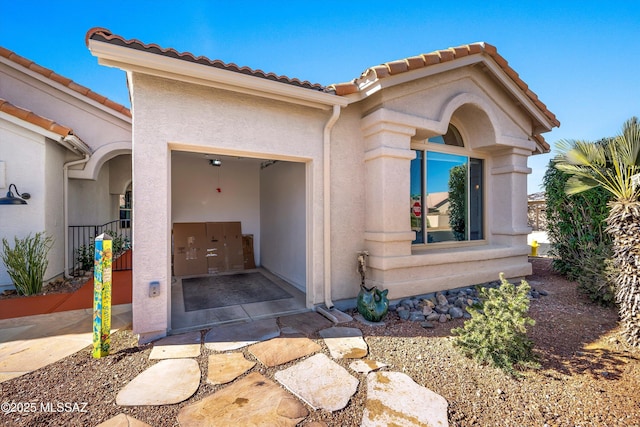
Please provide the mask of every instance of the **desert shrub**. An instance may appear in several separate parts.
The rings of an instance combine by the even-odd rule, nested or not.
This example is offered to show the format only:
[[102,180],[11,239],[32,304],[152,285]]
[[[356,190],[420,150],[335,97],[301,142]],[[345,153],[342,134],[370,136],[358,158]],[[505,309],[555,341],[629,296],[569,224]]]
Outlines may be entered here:
[[33,236],[29,235],[23,239],[14,238],[14,247],[11,248],[6,238],[2,238],[2,250],[0,257],[7,268],[7,272],[15,286],[19,295],[32,295],[40,293],[43,285],[44,277],[48,264],[48,260],[47,255],[53,244],[53,239],[44,232],[40,232]]
[[479,307],[468,307],[467,311],[472,315],[471,319],[467,320],[462,328],[456,328],[451,331],[455,334],[453,344],[460,349],[465,356],[470,357],[481,363],[485,363],[503,370],[513,375],[517,375],[514,366],[536,366],[535,357],[532,350],[533,345],[526,335],[526,327],[535,324],[534,320],[526,316],[529,308],[529,299],[527,295],[531,288],[524,279],[518,287],[507,281],[501,272],[500,277],[501,285],[496,288],[479,287],[479,292],[481,303]]
[[553,268],[570,280],[576,281],[580,289],[594,301],[605,305],[613,303],[614,293],[611,279],[611,270],[607,261],[611,258],[611,237],[605,230],[609,210],[608,203],[611,199],[610,194],[601,188],[596,188],[574,195],[566,195],[565,186],[569,176],[555,168],[552,160],[543,179],[546,195],[547,232],[551,243],[551,254],[553,258]]

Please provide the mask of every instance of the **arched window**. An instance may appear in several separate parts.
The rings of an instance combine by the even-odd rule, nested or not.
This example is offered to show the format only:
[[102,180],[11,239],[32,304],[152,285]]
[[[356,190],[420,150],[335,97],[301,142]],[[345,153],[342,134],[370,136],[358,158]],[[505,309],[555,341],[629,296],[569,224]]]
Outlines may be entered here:
[[459,131],[453,125],[449,125],[447,134],[433,137],[423,143],[417,144],[413,147],[417,157],[411,162],[411,183],[410,206],[411,228],[417,233],[413,244],[426,244],[446,242],[482,240],[484,236],[483,227],[484,218],[483,209],[483,160],[470,156]]

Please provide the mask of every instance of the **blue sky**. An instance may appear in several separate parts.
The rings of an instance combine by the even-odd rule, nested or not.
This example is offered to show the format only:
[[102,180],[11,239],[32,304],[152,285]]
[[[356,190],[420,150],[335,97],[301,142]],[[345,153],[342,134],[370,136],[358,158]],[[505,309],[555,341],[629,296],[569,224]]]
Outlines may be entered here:
[[[491,43],[559,119],[562,127],[544,135],[549,143],[568,138],[593,140],[616,134],[626,119],[640,113],[640,1],[464,1],[413,1],[397,2],[370,0],[365,2],[327,1],[288,2],[165,0],[116,2],[0,0],[0,45],[9,49],[118,102],[130,105],[123,71],[100,66],[84,44],[86,31],[94,26],[106,27],[116,34],[167,47],[326,85],[354,79],[366,68],[380,63],[454,46],[480,41]],[[529,193],[537,191],[551,155],[531,157],[529,165],[534,171],[529,178]]]

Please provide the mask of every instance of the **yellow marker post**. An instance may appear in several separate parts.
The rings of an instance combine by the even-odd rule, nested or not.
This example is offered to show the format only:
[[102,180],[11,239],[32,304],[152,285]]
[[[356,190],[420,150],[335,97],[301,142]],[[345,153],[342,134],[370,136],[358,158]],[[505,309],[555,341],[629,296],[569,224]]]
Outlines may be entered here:
[[535,257],[537,256],[537,252],[539,245],[537,241],[538,240],[533,240],[531,246],[531,256]]
[[112,238],[107,234],[103,233],[95,239],[94,278],[93,330],[93,350],[92,354],[94,358],[100,358],[109,354],[110,346],[111,306],[112,264]]

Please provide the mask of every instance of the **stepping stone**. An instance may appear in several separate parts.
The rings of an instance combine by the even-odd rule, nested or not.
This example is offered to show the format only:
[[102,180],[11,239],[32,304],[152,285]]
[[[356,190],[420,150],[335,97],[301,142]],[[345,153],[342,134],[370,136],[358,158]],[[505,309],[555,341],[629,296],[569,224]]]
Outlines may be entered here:
[[169,359],[161,361],[142,372],[124,387],[116,396],[116,403],[121,406],[158,405],[174,404],[186,400],[196,392],[199,386],[201,373],[197,362],[192,359]]
[[293,329],[307,336],[311,335],[319,330],[330,327],[334,324],[325,317],[315,312],[307,312],[281,317],[278,320],[284,331],[285,327]]
[[257,372],[253,372],[236,382],[191,405],[183,407],[178,414],[178,422],[181,427],[210,426],[226,427],[231,426],[253,425],[293,427],[303,420],[309,414],[305,406],[275,383]]
[[255,356],[261,363],[268,367],[277,366],[302,357],[312,354],[321,350],[321,346],[306,337],[279,337],[253,345],[248,348],[249,352]]
[[128,415],[122,413],[103,422],[95,427],[152,427],[148,424],[134,418]]
[[408,375],[398,372],[372,372],[367,375],[367,399],[365,405],[361,427],[385,427],[391,425],[423,425],[448,427],[447,409],[448,403],[443,397],[416,383]]
[[208,367],[207,382],[213,385],[224,384],[232,381],[253,367],[255,363],[248,360],[244,357],[242,353],[231,353],[227,354],[214,354],[209,356],[208,361]]
[[362,360],[357,360],[351,363],[349,367],[356,372],[361,373],[368,373],[380,369],[389,365],[369,359],[360,359]]
[[325,343],[329,349],[331,356],[336,359],[353,359],[362,358],[366,356],[368,352],[368,347],[362,336],[361,330],[356,328],[340,327],[333,327],[319,331],[320,336],[324,338]]
[[275,379],[294,394],[311,406],[315,410],[320,409],[335,411],[342,409],[347,405],[352,395],[356,392],[359,382],[342,367],[333,361],[323,353],[319,353],[289,368],[275,373]]
[[148,359],[192,358],[200,356],[201,340],[201,335],[200,331],[193,332],[170,336],[161,339],[155,342],[152,350]]
[[245,323],[219,326],[212,328],[205,337],[205,347],[214,351],[223,352],[237,349],[276,337],[280,335],[280,330],[275,319],[265,319],[257,321],[253,321]]

